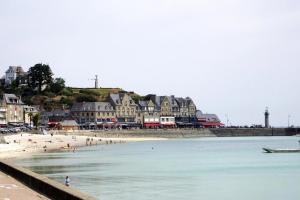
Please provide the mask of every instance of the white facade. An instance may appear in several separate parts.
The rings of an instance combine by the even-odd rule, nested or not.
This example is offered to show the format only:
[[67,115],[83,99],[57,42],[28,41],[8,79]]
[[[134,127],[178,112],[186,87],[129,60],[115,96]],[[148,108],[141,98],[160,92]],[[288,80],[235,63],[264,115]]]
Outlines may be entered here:
[[160,123],[160,119],[159,116],[145,116],[144,119],[144,123]]
[[5,76],[5,84],[7,85],[11,85],[13,81],[17,79],[18,76],[20,76],[24,75],[24,71],[23,71],[22,67],[18,66],[9,66],[9,69],[6,71]]
[[17,68],[10,66],[8,70],[6,72],[5,79],[5,83],[6,85],[10,85],[15,79],[16,81],[17,72],[16,74],[16,69]]
[[1,106],[0,107],[0,125],[6,125],[7,124],[6,117],[6,108]]
[[161,117],[160,118],[160,124],[163,126],[174,126],[176,125],[175,121],[175,117],[171,116],[163,116]]

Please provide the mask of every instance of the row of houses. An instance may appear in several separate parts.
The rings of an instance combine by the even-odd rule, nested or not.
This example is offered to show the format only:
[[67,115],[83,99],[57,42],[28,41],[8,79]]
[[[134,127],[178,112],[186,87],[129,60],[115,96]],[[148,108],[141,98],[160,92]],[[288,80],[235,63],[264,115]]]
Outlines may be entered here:
[[[125,127],[141,127],[148,128],[171,127],[216,127],[223,126],[218,117],[213,114],[204,114],[199,110],[197,110],[196,106],[191,98],[187,97],[186,98],[171,96],[166,96],[148,95],[142,100],[134,101],[128,93],[119,93],[117,94],[110,94],[108,102],[83,102],[74,104],[68,114],[61,113],[59,119],[63,116],[68,116],[69,119],[73,119],[82,127],[89,127],[100,128],[120,126]],[[59,122],[48,122],[52,125]]]
[[0,127],[5,127],[9,125],[13,126],[30,125],[31,125],[32,116],[38,113],[38,112],[37,108],[32,106],[26,105],[22,102],[21,98],[17,96],[14,94],[3,94],[2,99],[0,97]]
[[75,103],[71,109],[70,115],[80,124],[106,125],[118,122],[124,125],[130,126],[141,125],[146,127],[148,126],[155,127],[163,125],[167,126],[175,126],[175,118],[181,118],[188,122],[196,117],[196,106],[191,98],[177,98],[174,96],[166,96],[148,95],[142,100],[135,102],[129,94],[125,93],[109,94],[109,101],[105,102],[89,102]]

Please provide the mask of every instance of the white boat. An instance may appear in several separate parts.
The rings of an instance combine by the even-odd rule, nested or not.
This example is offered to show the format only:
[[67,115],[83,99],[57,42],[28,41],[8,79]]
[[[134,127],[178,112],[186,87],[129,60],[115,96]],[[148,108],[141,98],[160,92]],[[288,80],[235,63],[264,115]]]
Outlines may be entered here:
[[274,149],[266,148],[262,148],[265,152],[266,153],[300,153],[300,149]]

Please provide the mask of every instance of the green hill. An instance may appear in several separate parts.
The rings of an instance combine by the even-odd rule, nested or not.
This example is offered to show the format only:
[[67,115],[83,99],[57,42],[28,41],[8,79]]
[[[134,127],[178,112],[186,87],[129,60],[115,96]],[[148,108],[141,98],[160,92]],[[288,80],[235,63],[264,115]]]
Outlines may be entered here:
[[58,94],[49,93],[45,92],[44,94],[40,95],[36,95],[24,97],[23,99],[25,103],[33,105],[40,105],[42,109],[48,110],[49,111],[55,109],[69,109],[76,102],[89,102],[98,101],[103,102],[109,100],[109,93],[116,93],[125,92],[129,94],[136,102],[144,97],[141,96],[133,92],[127,92],[120,88],[101,88],[97,89],[93,88],[66,88]]

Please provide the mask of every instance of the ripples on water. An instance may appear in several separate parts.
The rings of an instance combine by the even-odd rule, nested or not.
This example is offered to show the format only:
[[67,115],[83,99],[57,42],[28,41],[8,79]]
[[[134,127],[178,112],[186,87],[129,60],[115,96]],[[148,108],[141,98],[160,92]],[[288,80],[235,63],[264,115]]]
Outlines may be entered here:
[[206,138],[140,142],[123,144],[105,145],[83,148],[75,152],[45,153],[17,161],[21,165],[27,167],[36,172],[44,175],[63,183],[65,175],[71,176],[71,186],[104,200],[148,200],[152,199],[159,200],[189,199],[194,200],[202,199],[209,200],[215,200],[219,199],[226,200],[240,199],[247,200],[265,200],[300,199],[299,183],[300,177],[300,153],[276,154],[268,154],[262,153],[261,147],[284,148],[298,148],[299,137],[247,137],[237,138]]

